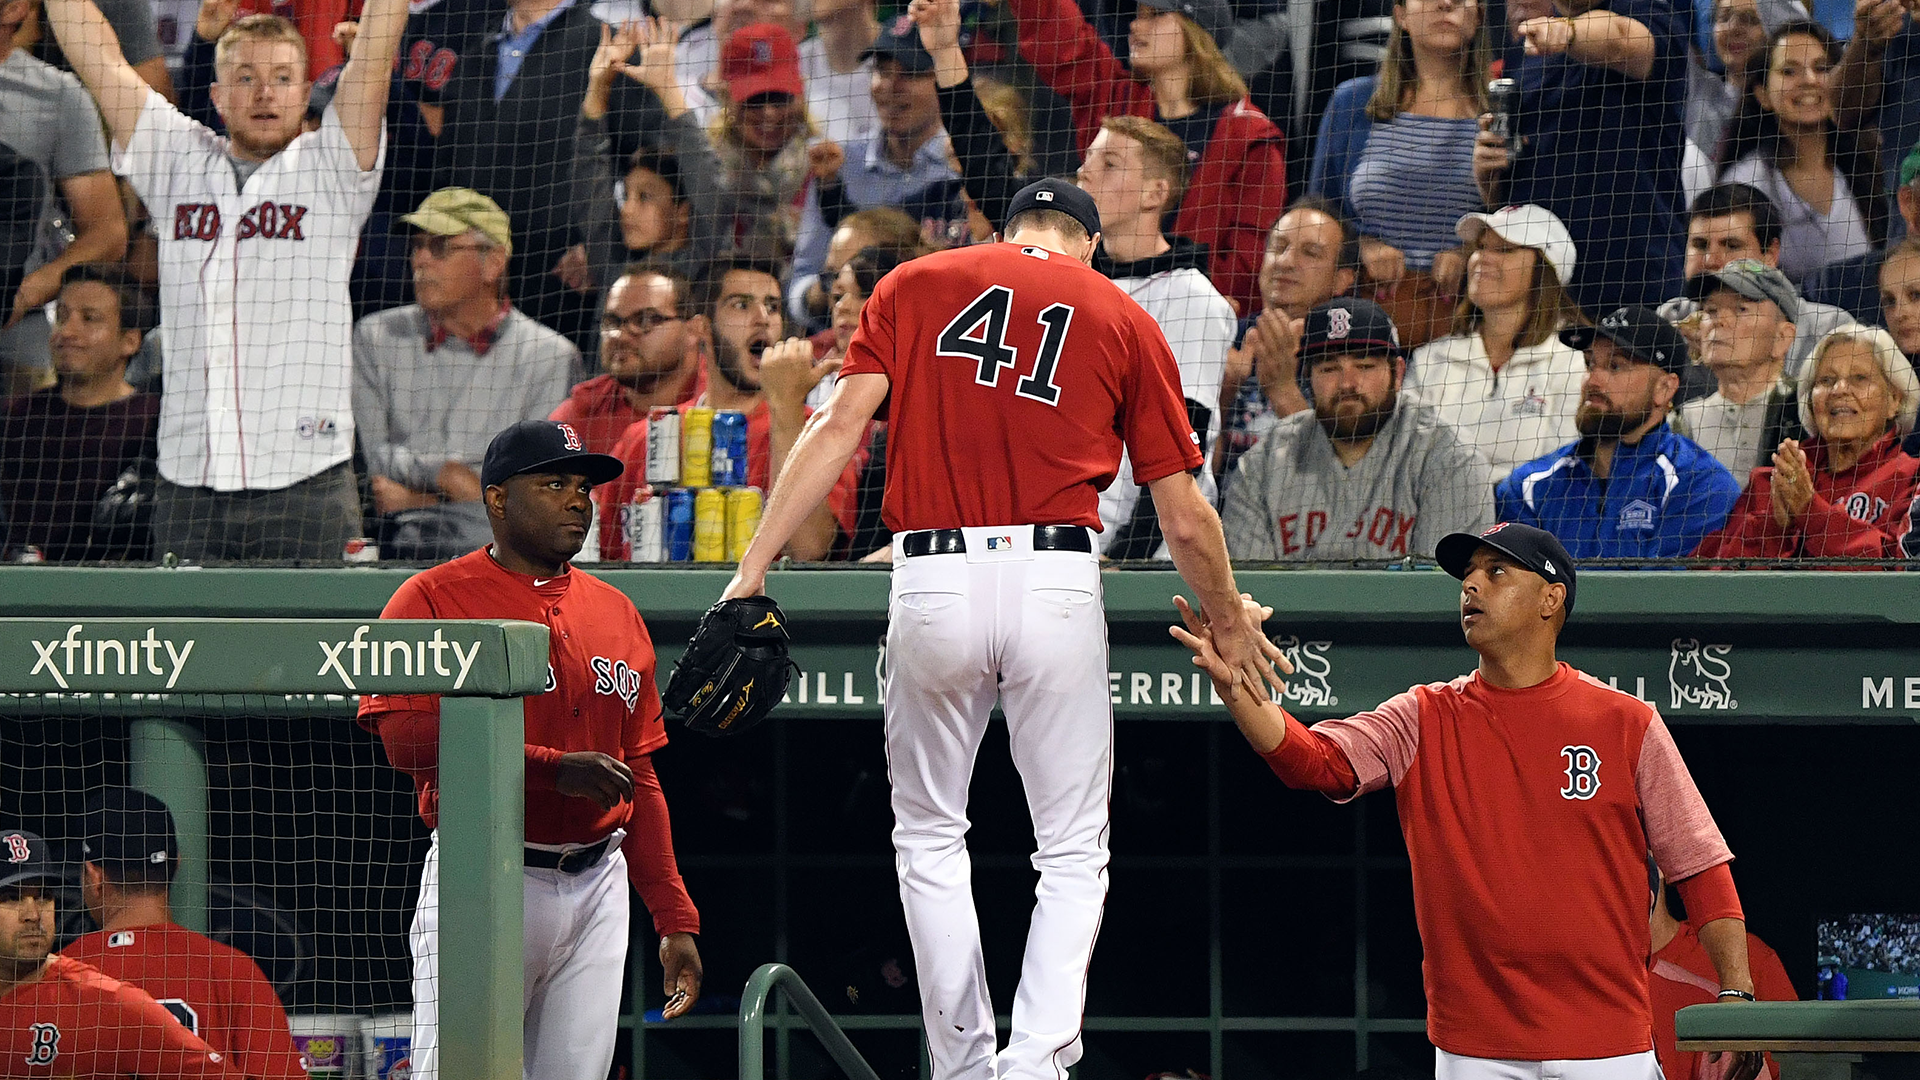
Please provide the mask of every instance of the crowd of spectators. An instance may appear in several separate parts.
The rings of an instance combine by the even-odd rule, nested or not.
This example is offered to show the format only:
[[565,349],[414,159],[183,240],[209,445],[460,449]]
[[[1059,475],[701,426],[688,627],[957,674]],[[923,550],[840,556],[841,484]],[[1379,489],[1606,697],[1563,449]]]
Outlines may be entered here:
[[[388,558],[439,561],[486,541],[478,462],[490,433],[525,417],[560,419],[630,470],[601,494],[595,557],[635,558],[626,511],[658,494],[645,480],[650,411],[704,407],[746,414],[749,484],[769,488],[811,409],[823,402],[874,285],[898,264],[943,247],[992,242],[1014,191],[1038,176],[1068,174],[1095,199],[1104,225],[1095,265],[1160,324],[1172,347],[1233,556],[1244,560],[1352,562],[1426,556],[1441,533],[1515,519],[1552,529],[1579,559],[1918,558],[1920,271],[1920,41],[1912,0],[1859,0],[1845,26],[1824,25],[1798,0],[1508,0],[1503,23],[1479,0],[1397,0],[1378,67],[1289,116],[1261,110],[1290,50],[1265,45],[1263,13],[1221,0],[553,0],[200,0],[0,0],[0,556],[9,561],[334,561],[369,537]],[[884,557],[885,424],[876,422],[832,499],[788,552],[804,560]],[[1103,553],[1119,560],[1165,556],[1158,525],[1124,465],[1101,501]]]
[[1920,974],[1920,922],[1911,918],[1870,915],[1853,915],[1819,924],[1819,947],[1825,964],[1829,955],[1846,967],[1897,974]]

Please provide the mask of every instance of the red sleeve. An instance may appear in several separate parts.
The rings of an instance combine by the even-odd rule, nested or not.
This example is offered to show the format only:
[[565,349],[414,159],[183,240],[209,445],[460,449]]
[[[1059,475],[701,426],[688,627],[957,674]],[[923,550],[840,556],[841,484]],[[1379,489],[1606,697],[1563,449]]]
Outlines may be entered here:
[[1131,461],[1135,482],[1144,486],[1169,475],[1198,468],[1205,461],[1187,411],[1177,363],[1163,334],[1149,316],[1136,307],[1128,321],[1137,341],[1130,361],[1121,432]]
[[688,894],[679,871],[672,844],[670,821],[666,800],[649,755],[627,758],[635,788],[627,836],[621,847],[627,861],[630,881],[649,909],[657,935],[700,932],[698,912]]
[[249,1076],[263,1080],[305,1080],[308,1074],[302,1066],[299,1052],[293,1043],[287,1018],[282,1004],[255,962],[243,955],[234,955],[231,967],[222,980],[222,989],[231,996],[232,1022],[228,1049],[235,1065]]
[[1723,528],[1704,539],[1694,554],[1704,558],[1789,558],[1796,554],[1799,543],[1799,533],[1779,528],[1772,516],[1770,489],[1772,467],[1760,467],[1753,470],[1749,488],[1737,500]]
[[1333,798],[1344,799],[1357,794],[1358,780],[1347,755],[1330,739],[1316,733],[1289,714],[1285,715],[1286,735],[1278,748],[1262,756],[1272,771],[1290,788],[1315,791]]
[[1118,61],[1078,8],[1068,0],[1008,0],[1007,8],[1017,19],[1020,54],[1036,68],[1041,79],[1071,104],[1079,151],[1084,152],[1097,134],[1101,121],[1109,115],[1137,115],[1152,119],[1156,115],[1151,91],[1145,84],[1135,82],[1127,68]]
[[224,1056],[186,1029],[166,1008],[138,988],[122,983],[103,1008],[98,1029],[117,1033],[111,1048],[102,1043],[103,1056],[113,1061],[114,1075],[169,1080],[245,1080]]
[[621,511],[645,483],[648,425],[647,420],[637,420],[626,427],[609,451],[611,455],[620,459],[626,467],[620,477],[596,489],[595,497],[600,517],[599,535],[602,559],[609,561],[627,561],[631,556],[621,519]]
[[1696,927],[1721,918],[1743,919],[1744,915],[1728,864],[1720,863],[1698,874],[1676,881],[1675,885],[1686,908],[1689,923]]
[[893,381],[896,356],[896,296],[898,283],[902,278],[917,275],[890,273],[879,281],[873,293],[861,308],[859,324],[850,342],[841,371],[841,377],[857,374],[879,374]]
[[[1732,860],[1733,855],[1713,819],[1661,717],[1653,712],[1643,738],[1640,754],[1634,766],[1634,778],[1648,843],[1660,870],[1671,880],[1679,883]],[[1690,917],[1697,913],[1683,889]],[[1728,894],[1732,895],[1730,875],[1726,880]],[[1691,919],[1697,927],[1705,919]],[[1737,896],[1732,903],[1737,911]]]
[[1904,480],[1896,497],[1890,500],[1886,511],[1878,516],[1878,523],[1860,520],[1848,514],[1844,508],[1831,503],[1823,496],[1816,494],[1800,523],[1803,536],[1802,554],[1809,557],[1901,558],[1900,533],[1905,531],[1909,511],[1914,498],[1914,489],[1910,480]]
[[[362,696],[358,710],[359,723],[370,731],[377,731],[379,718],[388,712],[429,712],[438,715],[439,695],[394,695],[368,694]],[[420,574],[402,583],[384,607],[380,617],[384,619],[435,619],[445,617],[437,609],[432,598],[420,583]]]

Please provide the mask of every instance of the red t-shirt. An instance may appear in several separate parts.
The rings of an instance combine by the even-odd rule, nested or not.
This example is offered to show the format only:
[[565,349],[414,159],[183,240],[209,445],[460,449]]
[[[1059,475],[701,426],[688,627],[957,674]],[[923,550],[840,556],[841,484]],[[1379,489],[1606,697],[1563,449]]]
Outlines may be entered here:
[[[646,418],[646,411],[637,409],[631,404],[624,388],[611,375],[601,374],[574,385],[569,396],[550,415],[548,419],[573,425],[591,453],[609,453],[629,426]],[[681,406],[694,400],[705,389],[705,367],[698,366],[695,379],[689,379],[680,399]]]
[[1328,751],[1345,757],[1358,784],[1341,801],[1392,785],[1411,862],[1431,1040],[1439,1048],[1465,1056],[1533,1061],[1609,1057],[1652,1049],[1646,964],[1650,949],[1646,857],[1649,850],[1669,880],[1686,880],[1733,858],[1655,709],[1562,663],[1549,680],[1517,691],[1493,686],[1477,674],[1411,689],[1369,712],[1304,728],[1294,723],[1268,763],[1289,784],[1323,764]]
[[[630,425],[608,452],[622,460],[626,468],[620,477],[595,489],[594,496],[600,518],[600,544],[603,561],[627,561],[632,553],[619,517],[621,508],[635,501],[644,503],[653,496],[645,480],[649,422],[644,418]],[[771,412],[764,400],[747,414],[748,453],[747,486],[769,491],[771,475]],[[868,454],[864,444],[848,463],[828,497],[828,504],[843,537],[851,537],[857,527],[859,482]],[[678,406],[683,417],[691,405]]]
[[1004,243],[953,249],[911,261],[883,278],[864,306],[841,376],[870,373],[887,376],[891,390],[878,418],[890,420],[883,520],[895,532],[932,528],[1029,524],[1077,524],[1099,529],[1098,494],[1117,472],[1123,445],[1140,484],[1201,466],[1203,458],[1188,418],[1176,362],[1156,322],[1113,282],[1075,260],[1039,248]]
[[88,1077],[100,1080],[242,1080],[242,1075],[224,1057],[180,1024],[169,1010],[137,987],[112,979],[80,961],[55,954],[35,981],[12,988],[0,997],[0,1079]]
[[[1708,1054],[1677,1050],[1674,1013],[1687,1006],[1715,1003],[1720,986],[1716,972],[1692,925],[1682,922],[1674,938],[1651,958],[1649,983],[1655,1046],[1665,1080],[1716,1080],[1732,1062],[1730,1057],[1723,1059],[1719,1069],[1707,1063]],[[1778,955],[1757,937],[1747,934],[1749,967],[1757,999],[1772,1001],[1798,1000],[1796,991]],[[1778,1075],[1776,1069],[1762,1072],[1762,1080]]]
[[294,1044],[283,1005],[255,962],[243,952],[170,922],[117,931],[99,931],[81,937],[62,950],[62,955],[91,965],[109,977],[137,986],[165,1006],[181,1023],[215,1049],[225,1053],[235,1068],[256,1080],[304,1080],[307,1074]]

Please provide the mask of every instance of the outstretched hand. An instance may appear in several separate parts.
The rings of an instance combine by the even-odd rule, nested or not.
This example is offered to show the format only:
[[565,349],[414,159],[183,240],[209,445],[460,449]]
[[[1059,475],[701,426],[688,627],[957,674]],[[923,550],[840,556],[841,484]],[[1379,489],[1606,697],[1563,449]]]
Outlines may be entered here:
[[663,969],[663,990],[669,997],[662,1010],[663,1019],[671,1020],[686,1013],[699,999],[703,982],[703,964],[691,933],[677,932],[661,937],[658,953]]
[[1174,596],[1174,603],[1185,625],[1169,627],[1170,635],[1194,652],[1193,663],[1208,674],[1219,697],[1226,702],[1234,701],[1243,682],[1251,689],[1265,681],[1276,691],[1284,691],[1284,683],[1279,676],[1292,674],[1294,670],[1279,648],[1258,629],[1272,615],[1273,609],[1254,600],[1250,594],[1241,593],[1242,608],[1235,632],[1241,627],[1250,627],[1260,643],[1246,662],[1237,662],[1220,647],[1218,630],[1182,596]]

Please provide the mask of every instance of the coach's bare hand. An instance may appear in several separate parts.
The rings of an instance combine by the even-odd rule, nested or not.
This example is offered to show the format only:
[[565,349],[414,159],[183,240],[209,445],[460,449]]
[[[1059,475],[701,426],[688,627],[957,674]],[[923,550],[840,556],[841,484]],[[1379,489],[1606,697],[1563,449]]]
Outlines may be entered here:
[[659,947],[659,958],[664,971],[663,991],[669,997],[662,1011],[663,1019],[671,1020],[686,1013],[699,1000],[703,978],[703,966],[692,933],[680,932],[662,936]]
[[564,754],[559,761],[555,787],[560,794],[588,799],[603,810],[609,809],[631,798],[634,790],[632,773],[625,763],[604,753],[588,751],[578,751]]
[[[1720,1074],[1721,1080],[1753,1080],[1761,1074],[1765,1064],[1765,1055],[1759,1052],[1717,1052],[1707,1055],[1706,1064],[1725,1071]],[[1736,1001],[1741,999],[1722,999]]]
[[[1222,658],[1214,645],[1212,631],[1204,619],[1183,596],[1175,595],[1172,600],[1185,626],[1169,627],[1170,634],[1194,653],[1193,663],[1207,673],[1218,696],[1227,703],[1236,700],[1242,677],[1241,672]],[[1258,604],[1249,594],[1242,593],[1242,600],[1249,618],[1259,622],[1271,617],[1273,608]],[[1279,662],[1290,675],[1292,669],[1281,657]]]

